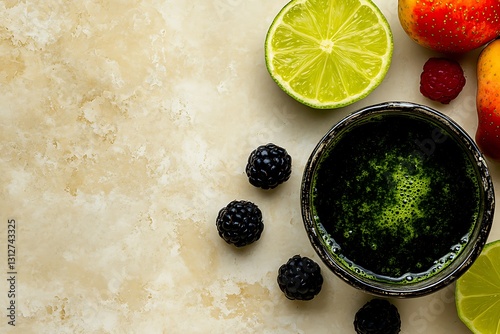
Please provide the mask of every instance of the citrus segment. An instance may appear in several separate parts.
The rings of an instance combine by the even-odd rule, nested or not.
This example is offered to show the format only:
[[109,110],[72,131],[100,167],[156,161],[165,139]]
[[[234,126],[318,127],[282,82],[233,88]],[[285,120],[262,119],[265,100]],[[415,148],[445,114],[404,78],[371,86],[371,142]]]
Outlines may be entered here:
[[391,29],[383,14],[370,0],[291,0],[278,14],[271,25],[266,38],[265,47],[266,65],[271,76],[283,90],[298,101],[315,108],[336,108],[350,104],[366,96],[379,85],[389,69],[392,58],[393,44]]
[[500,245],[500,240],[486,245],[481,254],[467,272],[460,277],[457,281],[456,288],[456,301],[457,311],[460,318],[472,332],[484,334],[495,334],[500,333]]

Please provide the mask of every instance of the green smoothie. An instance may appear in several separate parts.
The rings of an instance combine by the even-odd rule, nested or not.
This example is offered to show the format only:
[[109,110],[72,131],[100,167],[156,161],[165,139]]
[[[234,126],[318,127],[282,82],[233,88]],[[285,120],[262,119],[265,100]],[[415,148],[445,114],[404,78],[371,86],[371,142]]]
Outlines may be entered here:
[[449,264],[462,250],[466,244],[479,214],[480,192],[480,178],[476,173],[471,159],[453,137],[438,125],[422,119],[385,114],[341,133],[330,145],[328,151],[319,162],[313,182],[312,208],[317,228],[332,254],[340,260],[346,268],[378,280],[405,283],[416,282],[437,273]]

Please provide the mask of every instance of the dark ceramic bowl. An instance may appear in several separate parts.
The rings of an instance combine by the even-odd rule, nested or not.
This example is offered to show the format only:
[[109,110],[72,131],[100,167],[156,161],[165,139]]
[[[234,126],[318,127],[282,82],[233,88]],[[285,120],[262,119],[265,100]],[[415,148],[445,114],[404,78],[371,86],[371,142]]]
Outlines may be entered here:
[[492,225],[494,209],[494,190],[486,162],[475,143],[460,126],[443,114],[426,106],[403,102],[389,102],[368,107],[350,114],[333,127],[320,141],[310,156],[304,171],[301,193],[301,202],[303,221],[312,245],[325,264],[339,277],[352,286],[375,295],[398,297],[417,297],[431,293],[453,282],[471,266],[485,245]]

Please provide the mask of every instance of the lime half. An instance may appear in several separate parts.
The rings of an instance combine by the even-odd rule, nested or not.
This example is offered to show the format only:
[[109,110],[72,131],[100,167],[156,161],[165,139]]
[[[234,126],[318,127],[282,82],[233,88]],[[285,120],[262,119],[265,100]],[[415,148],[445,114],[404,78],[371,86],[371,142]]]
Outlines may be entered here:
[[376,5],[369,0],[292,0],[279,12],[272,23],[266,36],[265,47],[266,66],[271,76],[285,92],[303,104],[320,109],[332,109],[348,105],[365,97],[381,83],[390,66],[393,52],[393,39],[390,27],[385,17]]
[[500,333],[500,241],[496,241],[486,245],[481,254],[470,268],[457,280],[455,297],[456,301],[457,311],[460,318],[473,333],[490,334],[496,334]]

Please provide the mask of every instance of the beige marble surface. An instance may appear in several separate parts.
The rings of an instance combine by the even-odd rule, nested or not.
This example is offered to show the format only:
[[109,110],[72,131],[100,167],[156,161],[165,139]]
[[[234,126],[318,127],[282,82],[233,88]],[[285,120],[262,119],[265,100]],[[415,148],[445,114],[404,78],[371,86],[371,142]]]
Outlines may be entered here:
[[[473,135],[477,124],[475,105],[475,52],[460,59],[468,81],[461,95],[448,106],[432,103],[418,93],[418,79],[423,63],[432,53],[412,43],[399,26],[396,1],[375,0],[389,20],[395,37],[394,61],[386,79],[369,97],[341,110],[331,111],[312,110],[293,101],[276,86],[265,69],[263,49],[264,38],[271,21],[288,0],[264,1],[224,0],[202,1],[170,0],[140,0],[24,1],[0,0],[0,183],[0,246],[0,278],[0,333],[354,333],[352,324],[354,313],[371,297],[344,284],[322,265],[325,281],[322,293],[309,303],[287,301],[275,282],[278,267],[296,253],[318,259],[305,234],[299,209],[299,190],[303,167],[316,142],[340,118],[361,107],[388,100],[404,100],[427,104],[449,115]],[[393,301],[400,309],[404,333],[468,333],[456,315],[452,287],[419,299]],[[252,200],[263,210],[265,229],[260,241],[251,246],[238,250],[222,242],[214,226],[218,210],[234,199]],[[264,192],[249,185],[243,170],[250,150],[269,141],[285,147],[293,157],[293,172],[290,180],[273,191]],[[16,327],[7,325],[7,220],[17,220],[17,249]],[[500,223],[496,218],[490,240],[500,239]],[[490,163],[496,186],[500,181],[500,166]]]

